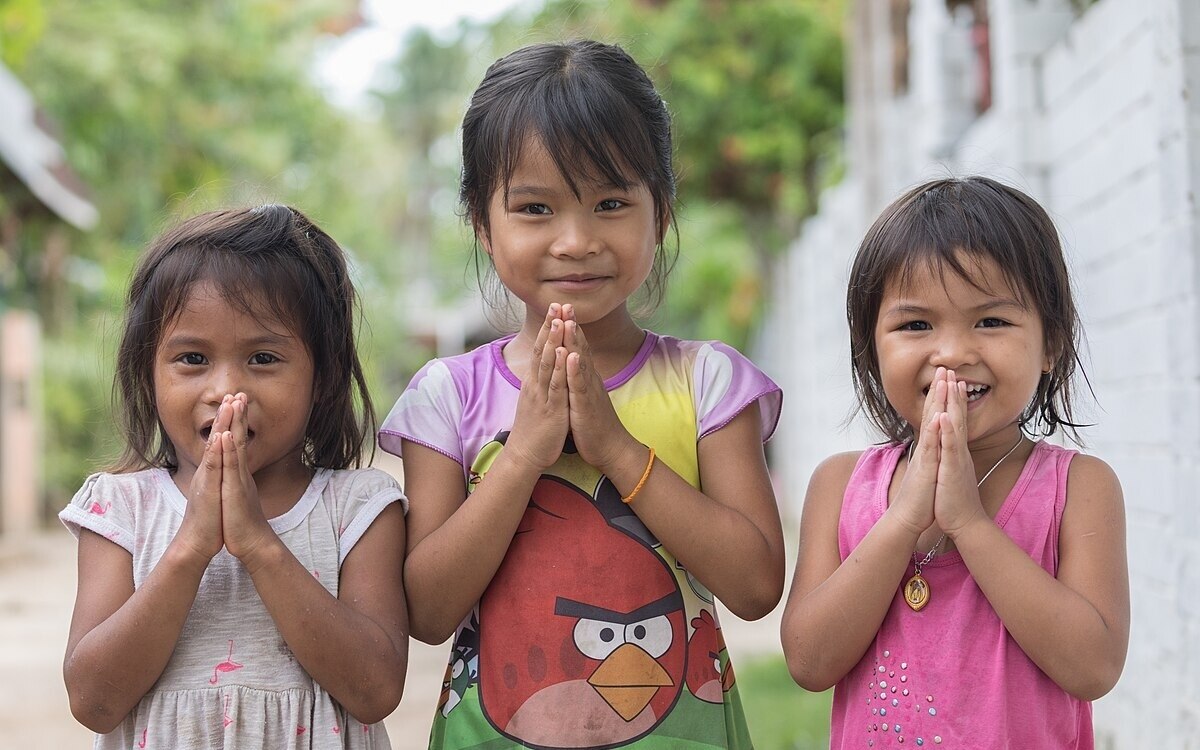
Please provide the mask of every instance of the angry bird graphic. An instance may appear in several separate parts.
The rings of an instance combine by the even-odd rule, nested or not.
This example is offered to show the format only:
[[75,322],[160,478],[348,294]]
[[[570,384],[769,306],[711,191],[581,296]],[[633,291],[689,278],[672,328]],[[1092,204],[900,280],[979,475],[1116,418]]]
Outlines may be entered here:
[[633,741],[651,731],[666,716],[682,692],[687,646],[683,599],[674,574],[647,541],[645,530],[606,479],[600,482],[595,499],[571,482],[556,476],[543,476],[536,484],[529,505],[502,564],[480,602],[479,697],[484,714],[498,731],[521,744],[544,748],[613,747]]
[[699,615],[691,620],[693,632],[688,644],[688,653],[686,683],[689,690],[698,699],[710,703],[723,703],[723,694],[731,689],[735,681],[733,672],[721,631],[711,613],[703,608]]

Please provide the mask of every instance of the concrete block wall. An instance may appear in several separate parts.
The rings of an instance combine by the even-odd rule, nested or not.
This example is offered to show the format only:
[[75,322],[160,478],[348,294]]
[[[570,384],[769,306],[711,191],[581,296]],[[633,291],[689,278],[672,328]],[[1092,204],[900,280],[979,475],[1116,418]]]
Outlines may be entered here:
[[[844,417],[852,409],[844,315],[845,284],[849,262],[864,231],[886,200],[908,185],[940,174],[986,173],[1026,190],[1044,205],[1061,230],[1087,335],[1085,362],[1097,401],[1082,400],[1088,449],[1108,461],[1120,476],[1126,496],[1133,613],[1131,642],[1125,674],[1113,693],[1096,703],[1095,721],[1100,749],[1200,748],[1200,261],[1200,3],[1195,0],[1100,0],[1075,19],[1066,0],[992,0],[991,13],[995,94],[993,107],[939,154],[930,151],[947,119],[912,103],[940,101],[926,87],[940,85],[928,65],[915,72],[908,97],[877,105],[884,142],[872,144],[873,159],[851,157],[849,178],[823,198],[820,213],[806,225],[776,279],[779,310],[767,317],[786,330],[764,334],[791,344],[781,353],[764,344],[765,366],[785,387],[785,412],[773,454],[786,515],[797,519],[809,473],[822,458],[837,450],[862,447],[875,438],[860,420],[845,428]],[[914,0],[911,46],[941,43],[951,20],[928,0]],[[892,193],[877,200],[866,185],[887,186]]]

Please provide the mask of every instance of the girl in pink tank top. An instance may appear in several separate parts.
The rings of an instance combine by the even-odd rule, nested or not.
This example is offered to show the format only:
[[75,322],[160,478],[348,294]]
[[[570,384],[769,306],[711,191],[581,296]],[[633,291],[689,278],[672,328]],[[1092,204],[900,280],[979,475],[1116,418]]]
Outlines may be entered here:
[[817,691],[835,686],[831,726],[831,748],[1094,748],[1090,702],[1111,690],[1123,669],[1130,625],[1123,500],[1118,478],[1104,461],[1041,441],[1062,429],[1078,444],[1071,399],[1080,329],[1057,232],[1044,210],[1026,194],[986,178],[970,177],[926,182],[893,202],[869,229],[852,267],[847,303],[854,381],[860,408],[885,437],[887,443],[825,460],[811,478],[801,523],[799,558],[782,625],[783,648],[793,677],[804,688]]

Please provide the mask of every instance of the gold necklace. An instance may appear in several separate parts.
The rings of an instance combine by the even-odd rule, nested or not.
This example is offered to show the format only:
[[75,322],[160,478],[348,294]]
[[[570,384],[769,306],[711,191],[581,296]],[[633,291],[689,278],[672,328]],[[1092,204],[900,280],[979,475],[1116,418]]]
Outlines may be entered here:
[[[927,605],[930,599],[931,591],[929,584],[921,575],[921,569],[933,560],[946,537],[944,531],[923,559],[917,561],[917,550],[913,552],[914,575],[906,582],[903,588],[904,600],[913,611],[919,611]],[[981,487],[984,482],[1008,457],[1012,455],[1024,439],[1022,434],[1018,440],[984,475],[977,483],[977,488]],[[910,443],[908,452],[910,463],[914,443]]]

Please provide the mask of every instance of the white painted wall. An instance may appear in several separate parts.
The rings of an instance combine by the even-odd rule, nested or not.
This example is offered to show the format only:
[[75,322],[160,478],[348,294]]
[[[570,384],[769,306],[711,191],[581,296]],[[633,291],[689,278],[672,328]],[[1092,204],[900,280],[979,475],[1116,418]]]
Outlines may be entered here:
[[[843,300],[848,264],[865,229],[887,200],[921,179],[944,174],[987,173],[1027,191],[1042,203],[1060,227],[1087,335],[1086,363],[1099,404],[1083,413],[1098,425],[1085,431],[1089,449],[1113,465],[1124,485],[1128,513],[1133,625],[1127,669],[1116,689],[1094,707],[1100,748],[1200,748],[1200,262],[1200,0],[1100,0],[1077,18],[1066,0],[991,0],[994,89],[993,109],[963,125],[961,100],[953,89],[959,75],[942,64],[955,59],[955,28],[942,0],[914,0],[910,23],[910,89],[904,96],[874,101],[853,97],[852,124],[849,178],[827,193],[776,277],[775,304],[758,348],[763,365],[785,387],[785,415],[772,451],[786,514],[797,520],[807,479],[818,461],[836,450],[859,448],[875,439],[860,421],[842,426],[852,406]],[[859,32],[872,44],[885,49],[888,40]],[[859,91],[882,89],[877,81],[856,83]]]

